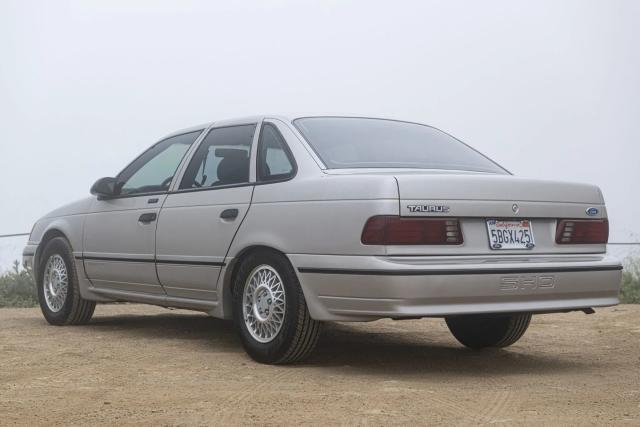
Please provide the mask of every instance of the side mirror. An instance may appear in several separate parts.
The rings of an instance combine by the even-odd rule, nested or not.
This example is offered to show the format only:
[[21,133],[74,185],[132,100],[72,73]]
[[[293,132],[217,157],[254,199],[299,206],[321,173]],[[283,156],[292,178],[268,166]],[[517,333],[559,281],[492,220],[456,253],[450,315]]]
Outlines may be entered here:
[[118,194],[119,190],[118,182],[116,178],[109,177],[105,177],[97,180],[90,189],[90,193],[94,195],[98,196],[98,199],[113,197]]

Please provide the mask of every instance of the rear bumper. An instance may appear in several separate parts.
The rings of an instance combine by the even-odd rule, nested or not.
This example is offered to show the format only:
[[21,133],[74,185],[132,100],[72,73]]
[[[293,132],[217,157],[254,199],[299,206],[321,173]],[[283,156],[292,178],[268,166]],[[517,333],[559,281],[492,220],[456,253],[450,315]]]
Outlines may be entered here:
[[297,272],[312,317],[318,320],[366,321],[381,318],[436,317],[461,314],[511,312],[556,312],[615,305],[619,303],[618,295],[622,268],[619,262],[600,255],[521,256],[483,257],[474,256],[460,257],[383,257],[361,256],[309,255],[290,254],[290,258]]

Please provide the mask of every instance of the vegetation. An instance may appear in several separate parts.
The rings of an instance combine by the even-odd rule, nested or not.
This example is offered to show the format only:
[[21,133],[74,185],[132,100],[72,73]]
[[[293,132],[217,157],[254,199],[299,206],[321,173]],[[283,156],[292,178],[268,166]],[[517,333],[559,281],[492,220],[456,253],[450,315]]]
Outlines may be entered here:
[[[30,271],[20,268],[19,262],[15,261],[12,269],[6,273],[0,275],[0,308],[9,307],[33,307],[38,305],[37,294],[36,288]],[[620,294],[621,302],[632,304],[640,304],[640,257],[628,258],[624,261],[624,267],[621,292]]]
[[0,308],[9,307],[32,307],[38,305],[37,294],[36,288],[30,271],[24,269],[20,269],[19,261],[15,261],[12,270],[0,276]]
[[636,258],[627,258],[624,262],[624,267],[621,292],[620,296],[622,303],[640,304],[640,257]]

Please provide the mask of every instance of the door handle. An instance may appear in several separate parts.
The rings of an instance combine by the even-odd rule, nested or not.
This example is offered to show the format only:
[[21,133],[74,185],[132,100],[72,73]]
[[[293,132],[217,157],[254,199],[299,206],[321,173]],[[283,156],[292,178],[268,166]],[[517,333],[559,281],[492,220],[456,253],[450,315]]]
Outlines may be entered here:
[[220,218],[225,219],[234,219],[238,216],[239,212],[238,209],[226,209],[220,214]]
[[157,214],[155,213],[145,213],[141,215],[140,216],[138,220],[139,222],[144,224],[148,224],[156,220],[157,216]]

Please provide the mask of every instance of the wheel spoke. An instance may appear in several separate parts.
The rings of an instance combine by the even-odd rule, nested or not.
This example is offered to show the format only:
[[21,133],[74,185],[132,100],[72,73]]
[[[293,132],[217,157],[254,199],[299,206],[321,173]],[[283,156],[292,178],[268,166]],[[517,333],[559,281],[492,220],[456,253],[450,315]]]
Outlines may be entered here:
[[274,268],[268,265],[260,265],[253,270],[246,281],[242,297],[245,324],[252,337],[260,342],[265,343],[272,341],[279,333],[284,323],[286,297],[282,279]]
[[67,268],[63,258],[59,254],[55,254],[49,257],[45,266],[45,270],[43,276],[43,290],[45,301],[49,309],[54,312],[60,311],[64,305],[68,293],[69,281]]

